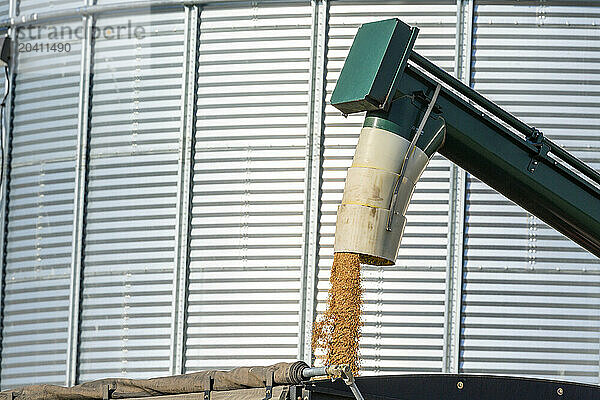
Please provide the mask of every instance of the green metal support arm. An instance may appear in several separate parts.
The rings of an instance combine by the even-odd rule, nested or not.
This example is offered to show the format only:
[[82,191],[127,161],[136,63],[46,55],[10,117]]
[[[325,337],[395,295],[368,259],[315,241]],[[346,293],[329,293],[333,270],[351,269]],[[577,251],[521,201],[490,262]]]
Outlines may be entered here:
[[[445,136],[438,140],[433,136],[434,129],[425,129],[416,144],[426,153],[438,152],[568,237],[598,257],[600,251],[600,174],[545,137],[537,130],[529,126],[451,76],[412,50],[416,28],[412,28],[396,19],[364,24],[359,31],[345,64],[330,102],[345,114],[353,112],[368,111],[365,125],[383,128],[411,140],[415,133],[414,125],[419,121],[414,116],[423,116],[436,87],[441,83],[442,87],[429,120],[433,126],[433,119],[444,120],[446,129]],[[396,91],[391,102],[387,101],[386,86]]]

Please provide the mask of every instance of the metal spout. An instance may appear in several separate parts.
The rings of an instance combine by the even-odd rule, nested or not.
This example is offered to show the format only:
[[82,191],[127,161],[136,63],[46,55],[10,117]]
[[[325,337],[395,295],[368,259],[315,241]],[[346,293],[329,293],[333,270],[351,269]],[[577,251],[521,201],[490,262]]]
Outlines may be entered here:
[[[419,148],[412,146],[410,141],[392,132],[379,128],[363,127],[352,165],[348,171],[342,203],[338,208],[334,252],[346,252],[362,254],[364,263],[379,265],[394,265],[406,222],[405,213],[417,182],[429,161],[429,157]],[[391,222],[388,230],[388,220]],[[389,217],[394,212],[393,218]]]

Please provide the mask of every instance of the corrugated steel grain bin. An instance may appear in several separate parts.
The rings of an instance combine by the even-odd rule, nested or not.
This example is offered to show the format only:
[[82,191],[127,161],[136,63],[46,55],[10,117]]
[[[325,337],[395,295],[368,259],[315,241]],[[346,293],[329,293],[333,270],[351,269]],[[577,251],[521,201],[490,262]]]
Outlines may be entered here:
[[[35,383],[71,384],[108,376],[143,378],[214,368],[223,369],[301,359],[311,362],[310,335],[315,313],[324,309],[333,250],[335,215],[363,119],[361,115],[343,116],[327,103],[354,36],[361,23],[395,17],[422,29],[414,49],[558,142],[593,167],[600,170],[600,4],[589,1],[428,0],[350,1],[218,1],[6,0],[0,2],[0,26],[16,38],[3,141],[4,161],[0,226],[2,268],[0,389]],[[435,156],[419,182],[407,214],[408,221],[397,265],[389,267],[364,266],[364,324],[361,350],[365,375],[388,373],[482,373],[521,375],[600,384],[600,261],[441,156]]]

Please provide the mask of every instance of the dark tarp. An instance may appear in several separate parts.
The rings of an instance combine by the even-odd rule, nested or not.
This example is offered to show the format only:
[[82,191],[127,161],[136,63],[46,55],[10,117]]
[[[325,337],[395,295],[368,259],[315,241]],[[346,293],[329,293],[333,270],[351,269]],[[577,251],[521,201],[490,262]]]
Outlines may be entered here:
[[209,384],[211,376],[214,380],[212,390],[217,391],[225,391],[265,387],[266,382],[272,374],[274,386],[296,384],[302,380],[301,373],[303,369],[309,367],[304,362],[298,361],[293,363],[280,363],[265,367],[242,367],[227,371],[220,371],[210,370],[176,376],[147,379],[134,379],[112,378],[96,380],[68,388],[52,385],[33,385],[6,391],[0,393],[0,400],[101,400],[105,397],[105,393],[110,390],[110,398],[118,399],[182,394],[203,392],[210,389]]

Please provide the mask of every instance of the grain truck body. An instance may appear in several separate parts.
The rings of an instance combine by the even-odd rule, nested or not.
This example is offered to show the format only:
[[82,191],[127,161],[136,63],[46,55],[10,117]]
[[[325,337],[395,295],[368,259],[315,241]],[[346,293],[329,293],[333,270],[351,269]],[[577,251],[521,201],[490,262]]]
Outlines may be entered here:
[[114,399],[149,400],[352,400],[360,397],[366,400],[457,400],[461,399],[492,400],[524,399],[529,400],[586,400],[597,399],[600,392],[598,386],[547,380],[477,375],[433,374],[374,376],[351,378],[360,394],[352,393],[346,379],[329,379],[334,373],[312,381],[316,374],[310,373],[324,368],[311,368],[301,360],[293,363],[280,363],[263,367],[242,367],[229,371],[205,371],[184,375],[143,380],[123,379],[102,379],[67,388],[49,385],[37,385],[0,393],[0,398],[10,400],[109,400]]

